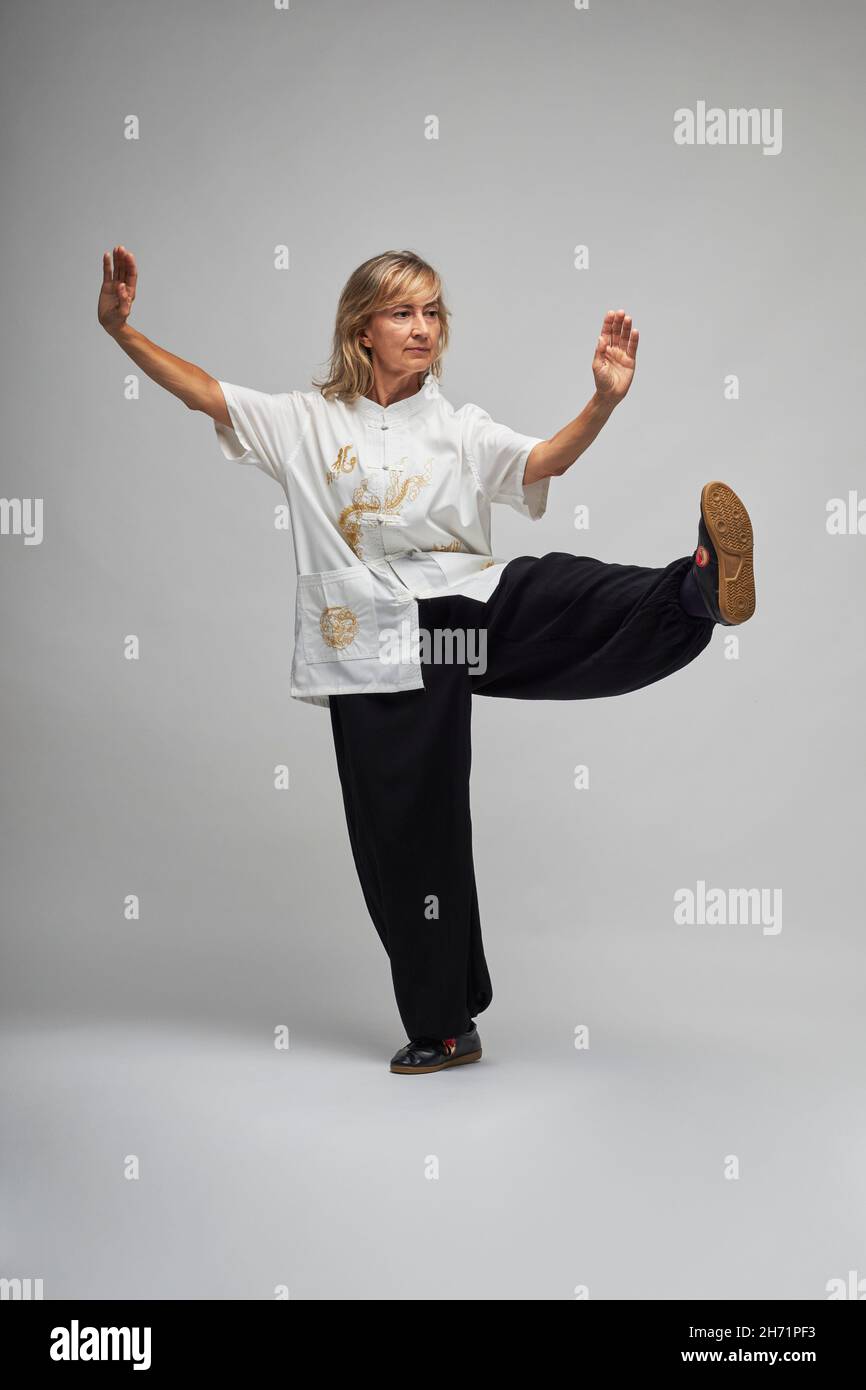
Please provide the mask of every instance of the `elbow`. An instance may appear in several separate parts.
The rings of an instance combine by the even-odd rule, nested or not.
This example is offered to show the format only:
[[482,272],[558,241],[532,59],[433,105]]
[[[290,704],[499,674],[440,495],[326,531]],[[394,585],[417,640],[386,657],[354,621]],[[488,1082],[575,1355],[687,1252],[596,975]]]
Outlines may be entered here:
[[545,441],[534,446],[528,454],[525,468],[524,481],[527,484],[558,476],[561,470],[551,456],[549,441]]

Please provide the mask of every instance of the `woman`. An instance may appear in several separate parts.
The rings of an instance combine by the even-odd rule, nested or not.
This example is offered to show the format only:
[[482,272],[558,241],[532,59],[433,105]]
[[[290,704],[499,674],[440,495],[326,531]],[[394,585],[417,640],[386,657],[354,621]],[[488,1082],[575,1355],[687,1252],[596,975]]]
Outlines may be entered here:
[[409,1040],[390,1061],[392,1073],[418,1075],[481,1059],[481,1043],[473,1018],[491,1003],[492,989],[483,948],[473,863],[469,796],[471,695],[547,700],[599,698],[639,689],[685,666],[709,643],[715,624],[738,625],[755,611],[752,527],[744,505],[726,483],[708,482],[701,492],[697,547],[660,569],[618,564],[563,552],[498,561],[491,548],[491,504],[502,502],[532,520],[544,515],[551,478],[562,476],[593,440],[632,385],[639,335],[625,311],[607,312],[592,360],[595,392],[581,413],[548,439],[517,433],[472,403],[455,409],[438,389],[450,320],[439,274],[410,250],[373,256],[353,272],[340,295],[329,372],[312,390],[270,394],[221,381],[150,342],[127,322],[138,284],[135,257],[121,245],[104,254],[98,317],[103,327],[154,381],[212,419],[225,457],[261,468],[283,487],[289,504],[297,570],[291,697],[329,711],[351,847],[367,907],[390,960],[397,1005]]

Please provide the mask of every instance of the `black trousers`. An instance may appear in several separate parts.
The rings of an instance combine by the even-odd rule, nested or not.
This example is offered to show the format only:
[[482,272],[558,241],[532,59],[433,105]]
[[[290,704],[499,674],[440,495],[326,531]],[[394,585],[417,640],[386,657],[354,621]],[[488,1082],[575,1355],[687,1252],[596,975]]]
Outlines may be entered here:
[[329,696],[330,716],[351,848],[367,908],[389,958],[397,1005],[408,1039],[450,1037],[466,1031],[492,1000],[492,986],[483,947],[473,860],[470,804],[472,694],[518,699],[573,700],[619,695],[656,682],[691,662],[712,639],[713,620],[689,615],[679,604],[678,591],[693,556],[682,557],[659,569],[603,561],[562,551],[538,557],[525,556],[509,561],[487,603],[456,594],[418,600],[419,627],[429,632],[466,629],[486,632],[486,670],[472,675],[480,649],[467,645],[467,661],[447,662],[421,649],[424,689],[396,693]]

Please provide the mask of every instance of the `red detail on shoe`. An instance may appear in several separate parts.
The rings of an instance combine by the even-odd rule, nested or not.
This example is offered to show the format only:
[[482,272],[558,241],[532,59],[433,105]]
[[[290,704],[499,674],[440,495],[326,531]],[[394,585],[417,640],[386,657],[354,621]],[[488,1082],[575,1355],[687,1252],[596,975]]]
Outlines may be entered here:
[[706,567],[710,562],[710,556],[708,550],[701,545],[697,547],[695,554],[695,563],[700,567]]
[[450,1038],[442,1039],[449,1055],[451,1055],[456,1049],[456,1038]]

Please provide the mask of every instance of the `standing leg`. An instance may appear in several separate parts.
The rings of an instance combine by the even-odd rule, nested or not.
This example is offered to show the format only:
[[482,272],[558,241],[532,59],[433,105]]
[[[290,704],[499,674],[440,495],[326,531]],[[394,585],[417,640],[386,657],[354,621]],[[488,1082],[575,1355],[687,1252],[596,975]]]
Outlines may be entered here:
[[[472,852],[469,784],[471,761],[471,692],[465,666],[424,664],[425,689],[387,694],[331,696],[329,702],[335,749],[352,851],[367,907],[389,957],[397,1007],[409,1039],[456,1037],[472,1029],[472,1017],[489,1006],[493,991],[483,948]],[[420,625],[425,627],[424,600],[419,600]]]

